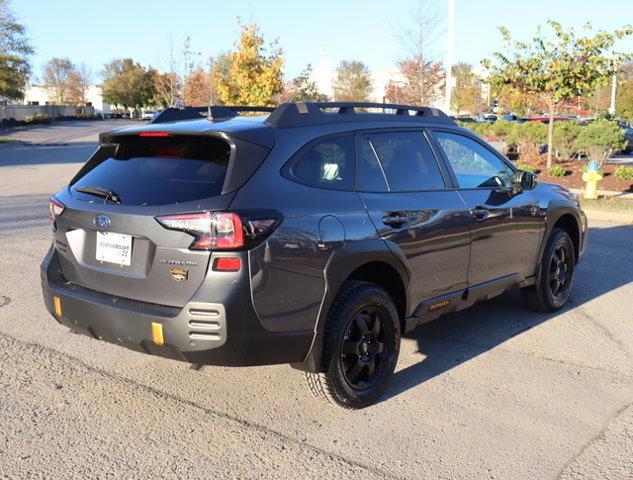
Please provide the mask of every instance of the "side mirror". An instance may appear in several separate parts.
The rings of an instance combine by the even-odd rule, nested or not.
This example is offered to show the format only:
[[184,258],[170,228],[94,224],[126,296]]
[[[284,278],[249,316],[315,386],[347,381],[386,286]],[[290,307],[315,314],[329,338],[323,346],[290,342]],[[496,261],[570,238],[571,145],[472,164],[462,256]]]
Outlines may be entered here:
[[535,188],[537,184],[537,176],[533,173],[521,170],[517,170],[515,174],[515,184],[522,190],[530,190]]

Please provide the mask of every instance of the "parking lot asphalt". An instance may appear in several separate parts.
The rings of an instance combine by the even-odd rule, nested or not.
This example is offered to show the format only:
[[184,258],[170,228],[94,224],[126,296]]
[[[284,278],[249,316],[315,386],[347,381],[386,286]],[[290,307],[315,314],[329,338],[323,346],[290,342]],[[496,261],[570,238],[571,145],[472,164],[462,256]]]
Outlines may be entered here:
[[208,367],[196,372],[186,364],[150,356],[70,333],[45,312],[40,295],[39,264],[51,242],[46,199],[66,182],[94,149],[98,131],[123,125],[122,121],[65,123],[11,134],[31,143],[0,146],[0,479],[9,478],[329,478],[633,478],[633,226],[592,221],[586,257],[578,268],[570,304],[559,314],[543,315],[524,310],[518,291],[508,292],[497,298],[423,326],[404,338],[398,369],[385,397],[376,405],[358,412],[345,411],[313,399],[300,373],[287,366],[240,368]]

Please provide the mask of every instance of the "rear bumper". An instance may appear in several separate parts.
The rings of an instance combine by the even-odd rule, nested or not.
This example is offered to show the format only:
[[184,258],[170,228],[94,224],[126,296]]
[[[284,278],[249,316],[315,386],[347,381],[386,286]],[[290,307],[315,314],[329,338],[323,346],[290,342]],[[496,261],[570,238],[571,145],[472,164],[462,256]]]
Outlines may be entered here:
[[[41,277],[43,296],[46,307],[56,320],[76,332],[142,352],[188,362],[209,365],[242,366],[301,362],[308,352],[313,335],[313,331],[274,332],[264,329],[253,307],[247,269],[233,274],[237,277],[219,283],[216,278],[212,289],[202,287],[183,308],[157,305],[113,296],[88,289],[66,282],[60,271],[55,251],[52,247],[41,264]],[[161,325],[164,345],[155,344],[152,332],[152,323]],[[209,290],[213,290],[213,302],[205,301],[209,294]]]

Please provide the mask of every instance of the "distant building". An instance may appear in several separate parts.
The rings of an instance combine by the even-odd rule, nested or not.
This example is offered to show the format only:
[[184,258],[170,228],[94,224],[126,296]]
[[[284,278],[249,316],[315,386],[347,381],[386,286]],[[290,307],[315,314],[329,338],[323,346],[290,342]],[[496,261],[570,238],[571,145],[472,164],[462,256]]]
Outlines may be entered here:
[[[25,105],[50,105],[54,103],[50,98],[48,90],[43,85],[31,84],[26,90],[24,99],[21,103]],[[86,98],[87,98],[87,106],[92,106],[97,113],[108,114],[112,112],[112,105],[104,101],[101,94],[101,87],[98,85],[91,85],[88,90]]]

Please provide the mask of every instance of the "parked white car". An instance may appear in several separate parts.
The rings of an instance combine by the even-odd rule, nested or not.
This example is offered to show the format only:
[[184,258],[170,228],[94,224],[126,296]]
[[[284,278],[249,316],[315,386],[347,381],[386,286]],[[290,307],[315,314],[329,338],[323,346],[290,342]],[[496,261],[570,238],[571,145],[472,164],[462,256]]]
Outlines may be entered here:
[[152,119],[157,113],[157,111],[155,110],[145,110],[142,112],[141,119],[144,120],[152,120]]

